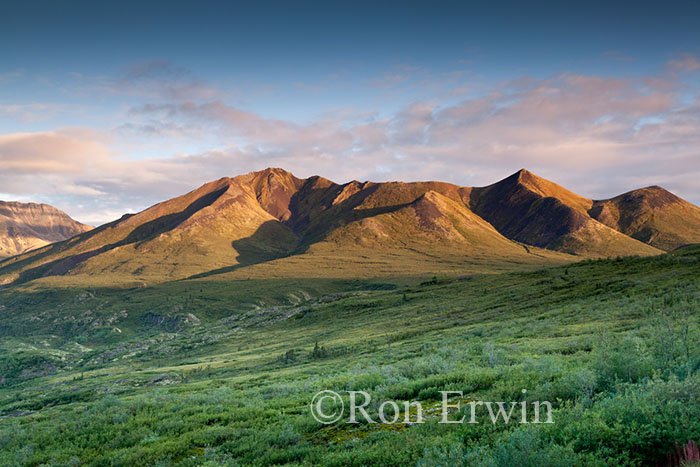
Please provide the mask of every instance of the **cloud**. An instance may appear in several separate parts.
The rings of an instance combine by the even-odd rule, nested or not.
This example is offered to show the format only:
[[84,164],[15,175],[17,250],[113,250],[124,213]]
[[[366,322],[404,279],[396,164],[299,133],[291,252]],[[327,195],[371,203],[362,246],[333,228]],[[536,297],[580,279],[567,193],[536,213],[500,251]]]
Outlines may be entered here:
[[668,61],[665,66],[674,71],[694,71],[700,69],[700,62],[697,57],[691,54],[685,53],[673,60]]
[[[84,221],[101,222],[129,209],[139,209],[187,191],[207,181],[272,166],[284,167],[302,177],[318,174],[342,182],[352,180],[409,180],[436,179],[472,186],[489,184],[524,166],[586,196],[603,198],[645,185],[660,184],[695,202],[700,201],[700,102],[687,104],[688,88],[672,76],[622,79],[562,73],[545,78],[523,77],[469,93],[471,97],[447,104],[436,100],[416,101],[388,116],[361,109],[339,109],[304,123],[272,118],[213,99],[180,99],[173,95],[132,108],[125,121],[112,136],[82,128],[67,128],[51,132],[0,135],[0,183],[6,193],[45,199]],[[124,135],[136,132],[144,138],[214,141],[212,149],[135,160],[112,148]],[[189,74],[158,63],[128,72],[130,83],[151,80],[153,75],[177,80]]]
[[299,154],[331,154],[337,158],[359,157],[358,152],[393,154],[405,159],[408,155],[454,159],[471,157],[477,160],[500,160],[524,156],[540,164],[561,164],[560,152],[568,155],[567,164],[590,162],[592,151],[603,165],[615,159],[603,160],[629,145],[639,145],[636,141],[649,132],[637,133],[648,124],[640,124],[650,117],[670,119],[677,97],[669,88],[653,89],[643,82],[566,74],[560,74],[547,79],[526,78],[507,83],[485,95],[445,107],[429,102],[416,102],[399,111],[390,119],[380,120],[376,118],[361,124],[351,124],[332,115],[305,125],[269,118],[216,101],[204,103],[185,102],[178,104],[145,105],[132,110],[132,115],[154,117],[184,127],[196,125],[243,142],[243,147],[252,146],[271,153]]
[[20,120],[24,122],[35,122],[45,120],[50,118],[59,110],[59,106],[48,104],[26,104],[20,105],[16,104],[4,105],[0,104],[0,117],[3,117],[15,120]]
[[391,88],[408,81],[409,77],[405,74],[393,73],[388,72],[383,74],[380,78],[372,80],[370,83],[371,86],[379,88]]
[[12,82],[24,75],[24,72],[19,70],[15,70],[17,71],[13,71],[0,73],[0,85],[6,84],[7,83]]
[[79,73],[69,73],[77,85],[64,91],[83,96],[99,96],[103,94],[111,94],[128,96],[150,100],[156,100],[179,101],[191,99],[200,100],[212,99],[223,94],[216,86],[198,77],[189,69],[177,66],[165,60],[151,60],[132,64],[123,68],[116,76],[86,75]]
[[174,121],[179,125],[189,128],[197,125],[209,132],[216,132],[224,139],[240,138],[245,143],[253,144],[271,152],[280,151],[291,151],[296,149],[311,150],[315,152],[331,152],[339,154],[351,149],[354,141],[360,146],[364,145],[363,134],[369,134],[366,128],[357,134],[345,127],[343,121],[326,117],[306,125],[284,120],[265,118],[253,112],[227,105],[221,101],[198,103],[188,101],[183,103],[154,105],[148,104],[131,110],[130,115],[135,116],[157,117],[157,119]]
[[11,183],[11,178],[17,175],[26,175],[66,173],[78,173],[85,166],[93,163],[97,160],[105,160],[111,151],[98,142],[76,138],[60,132],[45,132],[43,133],[23,133],[4,135],[0,135],[0,162],[3,168],[0,177],[7,178],[3,183]]
[[218,95],[218,90],[196,77],[190,70],[174,66],[171,62],[160,60],[154,60],[131,65],[124,69],[122,74],[113,84],[115,90],[127,93],[141,93],[145,95],[177,100],[198,99],[210,99]]
[[[110,220],[101,216],[100,211],[111,206],[124,206],[135,199],[146,200],[163,193],[148,187],[155,181],[164,182],[167,175],[152,164],[139,163],[133,164],[125,159],[120,159],[120,154],[108,146],[110,139],[89,129],[79,128],[64,128],[57,131],[0,135],[0,185],[5,193],[23,199],[32,198],[54,204],[84,220],[97,223]],[[74,208],[80,204],[88,207],[93,213]]]

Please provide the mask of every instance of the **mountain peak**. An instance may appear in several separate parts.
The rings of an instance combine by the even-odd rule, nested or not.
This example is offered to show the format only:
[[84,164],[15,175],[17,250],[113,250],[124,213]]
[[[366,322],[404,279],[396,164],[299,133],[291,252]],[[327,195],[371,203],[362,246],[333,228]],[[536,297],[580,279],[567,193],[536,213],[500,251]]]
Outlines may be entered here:
[[528,170],[523,168],[502,180],[503,181],[522,182],[530,180],[536,180],[542,178]]
[[685,202],[682,199],[662,187],[655,185],[650,186],[630,191],[607,200],[596,201],[596,203],[613,202],[619,202],[637,204],[643,204],[652,209],[658,209],[670,204],[680,204]]
[[249,185],[254,190],[256,198],[265,211],[281,221],[287,221],[291,216],[291,212],[289,209],[291,199],[299,190],[303,185],[306,180],[298,178],[291,173],[283,169],[270,167],[260,171],[252,172],[235,179]]
[[544,198],[554,198],[558,199],[568,206],[585,213],[592,207],[593,201],[568,190],[561,186],[537,175],[523,168],[510,176],[492,185],[476,190],[487,191],[494,191],[494,193],[501,193],[501,196],[510,197],[514,196],[519,198],[524,197],[529,198],[528,193]]
[[671,203],[677,203],[682,202],[682,199],[660,186],[656,185],[650,186],[629,192],[628,195],[634,195],[646,197],[653,207],[655,207],[654,205],[662,206]]
[[519,182],[528,185],[539,186],[546,183],[555,184],[539,176],[528,170],[524,168],[521,169],[511,176],[512,177]]
[[554,184],[543,178],[524,168],[523,168],[502,180],[490,186],[503,185],[522,186],[539,191],[540,187],[546,184]]
[[286,177],[295,177],[292,173],[282,168],[274,167],[267,167],[267,168],[257,171],[250,172],[248,175],[252,175],[256,177],[264,177],[274,175]]
[[524,168],[522,168],[513,175],[516,175],[519,180],[530,178],[540,178],[536,176],[536,175]]

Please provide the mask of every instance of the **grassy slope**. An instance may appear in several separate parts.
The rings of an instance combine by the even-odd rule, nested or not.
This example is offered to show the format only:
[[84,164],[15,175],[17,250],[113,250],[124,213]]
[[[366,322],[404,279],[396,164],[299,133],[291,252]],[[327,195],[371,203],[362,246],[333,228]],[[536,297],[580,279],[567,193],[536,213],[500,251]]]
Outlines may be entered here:
[[[472,463],[503,462],[527,446],[532,457],[542,450],[549,465],[639,465],[661,460],[676,441],[684,441],[698,431],[700,395],[696,366],[683,366],[681,383],[668,378],[685,353],[664,354],[681,340],[656,333],[664,322],[674,331],[678,323],[658,319],[684,312],[691,338],[698,339],[700,249],[656,258],[591,261],[538,271],[501,274],[419,284],[410,279],[397,289],[369,281],[275,280],[227,281],[204,279],[122,291],[104,289],[58,290],[35,284],[21,291],[0,291],[3,332],[3,351],[26,365],[0,388],[0,411],[10,418],[0,419],[0,463],[74,465],[154,465],[159,462],[182,465],[290,464],[297,465],[405,465],[423,458],[427,465],[449,464],[471,455]],[[458,389],[483,400],[518,400],[524,387],[533,399],[557,401],[556,425],[534,432],[481,425],[438,425],[434,421],[418,426],[322,426],[311,419],[306,408],[314,392],[324,389],[365,389],[378,398],[436,400],[439,389]],[[623,388],[613,382],[635,382],[654,374],[666,378]],[[326,349],[320,357],[310,353],[317,341]],[[679,409],[668,398],[691,398]],[[637,410],[628,401],[652,404]],[[686,361],[700,358],[693,348]],[[55,318],[73,316],[67,323]]]

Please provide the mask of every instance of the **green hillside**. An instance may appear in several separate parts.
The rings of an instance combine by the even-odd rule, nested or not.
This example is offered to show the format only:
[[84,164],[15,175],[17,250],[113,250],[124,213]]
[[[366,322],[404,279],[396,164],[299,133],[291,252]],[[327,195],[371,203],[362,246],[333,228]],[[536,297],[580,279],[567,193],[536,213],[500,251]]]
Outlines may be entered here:
[[[652,465],[664,463],[676,444],[699,439],[700,427],[700,248],[689,248],[671,254],[648,258],[593,260],[546,269],[454,278],[369,280],[235,278],[236,270],[206,277],[137,288],[74,287],[53,287],[50,278],[0,290],[1,373],[0,386],[0,465],[8,465],[471,465]],[[311,417],[308,403],[320,389],[369,391],[374,400],[421,401],[429,408],[439,405],[442,390],[462,390],[466,400],[519,401],[548,400],[554,405],[553,424],[440,424],[434,415],[423,424],[372,425],[320,424]],[[442,225],[457,230],[470,219],[458,218]],[[368,412],[376,417],[376,404]]]

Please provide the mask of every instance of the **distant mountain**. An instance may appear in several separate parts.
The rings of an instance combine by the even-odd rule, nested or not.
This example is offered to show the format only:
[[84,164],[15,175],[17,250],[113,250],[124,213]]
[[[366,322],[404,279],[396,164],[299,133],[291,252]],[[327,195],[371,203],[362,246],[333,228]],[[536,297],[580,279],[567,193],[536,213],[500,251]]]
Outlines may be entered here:
[[[670,249],[680,242],[694,243],[695,224],[685,227],[686,218],[700,209],[677,198],[661,206],[656,196],[647,196],[632,209],[626,201],[592,201],[524,170],[488,187],[468,188],[440,182],[388,183],[357,182],[338,184],[318,176],[301,179],[281,169],[268,169],[211,182],[189,193],[158,204],[71,239],[0,263],[0,283],[20,283],[39,278],[66,275],[102,283],[138,281],[149,283],[193,277],[339,277],[415,276],[440,273],[453,275],[563,263],[589,257],[661,254],[659,247]],[[646,220],[640,224],[630,220],[634,216]],[[653,228],[653,236],[643,233]]]
[[0,258],[16,255],[41,247],[54,242],[62,241],[81,233],[89,231],[93,228],[80,223],[72,219],[65,213],[53,207],[43,204],[11,202],[0,201]]

